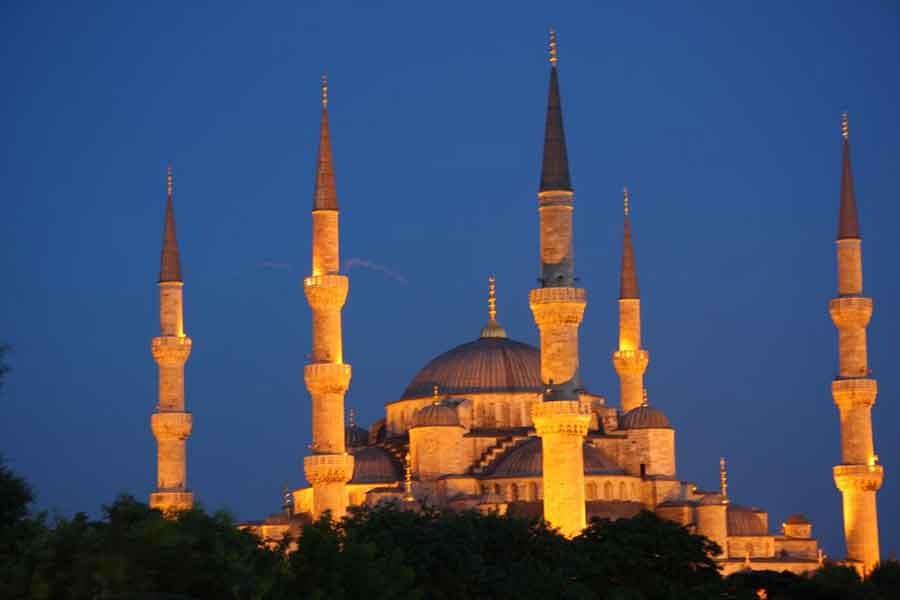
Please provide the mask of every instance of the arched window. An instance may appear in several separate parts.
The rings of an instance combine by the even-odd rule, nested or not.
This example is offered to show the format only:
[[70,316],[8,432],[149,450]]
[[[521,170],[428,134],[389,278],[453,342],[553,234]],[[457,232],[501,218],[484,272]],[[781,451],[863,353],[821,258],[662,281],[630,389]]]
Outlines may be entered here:
[[519,499],[519,489],[517,484],[516,483],[512,483],[510,487],[510,497],[512,501],[518,501]]
[[620,482],[619,487],[619,497],[622,501],[627,499],[627,488],[625,483],[624,482]]
[[529,500],[535,501],[539,500],[538,489],[538,485],[534,482],[529,483]]
[[611,482],[605,482],[603,489],[603,495],[604,499],[609,500],[613,500],[613,487]]
[[500,484],[495,484],[494,489],[495,496],[496,495],[501,496],[502,494],[502,488]]
[[511,408],[508,402],[501,405],[501,422],[499,423],[499,427],[512,427]]
[[596,483],[592,482],[588,482],[586,486],[586,494],[587,500],[596,500],[597,490]]
[[634,500],[638,500],[639,498],[637,483],[633,482],[632,481],[631,487],[631,491],[632,497]]

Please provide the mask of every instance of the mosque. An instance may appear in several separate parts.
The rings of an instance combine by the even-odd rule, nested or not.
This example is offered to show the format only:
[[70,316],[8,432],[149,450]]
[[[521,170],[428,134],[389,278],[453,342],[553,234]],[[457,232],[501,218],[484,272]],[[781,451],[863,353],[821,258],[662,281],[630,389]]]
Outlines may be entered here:
[[[619,340],[611,360],[620,380],[619,406],[610,406],[603,395],[584,389],[579,376],[579,327],[587,302],[587,290],[577,287],[572,238],[574,199],[563,126],[555,36],[551,34],[549,86],[542,165],[538,194],[540,279],[527,298],[540,334],[540,349],[511,339],[496,317],[494,278],[490,277],[487,321],[477,336],[429,360],[397,398],[385,403],[385,417],[365,428],[345,417],[344,395],[351,382],[351,366],[343,361],[341,312],[348,293],[349,277],[340,273],[338,204],[329,130],[327,85],[323,78],[321,129],[312,216],[312,271],[302,284],[312,312],[312,352],[303,373],[312,408],[312,445],[303,467],[310,486],[287,491],[284,511],[245,526],[271,541],[328,511],[337,518],[358,507],[392,500],[412,509],[425,504],[541,517],[568,537],[577,535],[592,518],[621,518],[649,509],[715,541],[723,551],[717,558],[725,574],[746,568],[801,572],[815,569],[824,559],[808,520],[799,514],[790,517],[772,534],[766,511],[733,502],[728,493],[724,458],[720,460],[720,490],[702,490],[677,476],[674,427],[662,410],[648,404],[642,380],[650,354],[641,344],[640,296],[626,189],[625,193],[619,300]],[[843,162],[837,242],[838,294],[830,303],[830,314],[838,330],[839,374],[831,386],[840,417],[842,462],[832,470],[835,484],[842,493],[847,562],[865,573],[880,561],[875,492],[882,486],[883,469],[874,453],[870,413],[878,389],[867,368],[866,328],[872,311],[872,300],[862,295],[861,244],[851,170],[846,114],[842,122]],[[159,370],[159,403],[150,421],[158,446],[158,481],[149,503],[165,511],[192,507],[194,497],[187,487],[185,449],[193,421],[184,403],[184,365],[191,351],[191,340],[184,332],[182,303],[183,283],[175,231],[172,178],[170,170],[159,283],[161,333],[151,344]]]

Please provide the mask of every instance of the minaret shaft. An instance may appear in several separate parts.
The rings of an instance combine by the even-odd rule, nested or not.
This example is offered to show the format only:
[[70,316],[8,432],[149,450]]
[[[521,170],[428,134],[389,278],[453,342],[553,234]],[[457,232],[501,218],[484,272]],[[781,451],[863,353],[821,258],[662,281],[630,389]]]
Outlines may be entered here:
[[555,32],[551,32],[551,73],[541,178],[539,191],[541,287],[530,291],[530,306],[540,333],[542,382],[546,385],[543,401],[532,404],[532,419],[543,444],[543,497],[544,519],[568,537],[578,535],[586,525],[583,452],[583,445],[590,419],[590,402],[581,398],[578,331],[587,302],[585,290],[575,287],[572,225],[574,206],[574,196],[570,182],[558,82]]
[[323,108],[316,185],[312,215],[312,275],[304,280],[304,290],[312,312],[312,342],[311,363],[305,366],[304,379],[311,397],[312,413],[312,455],[304,458],[304,472],[313,487],[314,518],[329,510],[332,517],[339,520],[346,512],[348,501],[345,483],[352,477],[353,457],[346,452],[344,422],[344,397],[351,378],[351,366],[343,363],[342,330],[342,311],[349,289],[348,277],[340,275],[339,236],[339,217],[327,115],[327,87],[323,78]]
[[186,442],[192,430],[192,414],[185,411],[184,367],[192,349],[192,340],[184,332],[183,301],[183,283],[181,279],[180,260],[175,233],[171,168],[168,175],[168,194],[164,230],[159,287],[160,309],[160,336],[153,338],[151,347],[154,358],[158,365],[158,402],[155,413],[151,417],[151,428],[157,441],[157,490],[150,495],[150,506],[168,512],[190,509],[193,505],[193,494],[187,489]]
[[877,382],[869,377],[866,330],[872,315],[873,304],[871,298],[863,297],[861,243],[851,172],[846,115],[844,115],[843,128],[844,141],[840,212],[837,243],[838,297],[830,300],[830,315],[838,331],[838,376],[832,383],[832,394],[839,411],[841,431],[841,464],[833,468],[835,484],[842,493],[845,538],[848,558],[856,562],[863,574],[870,573],[880,560],[876,494],[883,481],[883,467],[878,463],[874,448],[871,413],[877,394]]

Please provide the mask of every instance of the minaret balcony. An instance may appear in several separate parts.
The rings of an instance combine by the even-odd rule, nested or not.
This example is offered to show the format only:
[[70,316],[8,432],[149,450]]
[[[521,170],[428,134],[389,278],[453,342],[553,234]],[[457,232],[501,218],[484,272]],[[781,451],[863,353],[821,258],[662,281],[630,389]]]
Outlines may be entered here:
[[858,492],[865,491],[869,491],[873,492],[879,490],[882,486],[884,474],[883,466],[878,464],[873,464],[869,465],[840,465],[833,467],[833,473],[836,486],[841,492],[854,491]]
[[859,296],[846,296],[832,299],[829,304],[830,315],[836,327],[841,328],[865,328],[869,323],[873,310],[873,303],[871,298]]
[[848,409],[872,406],[875,401],[878,389],[876,380],[867,378],[849,378],[845,379],[836,379],[832,381],[832,395],[836,405],[841,409]]
[[304,278],[304,290],[309,303],[313,310],[339,310],[344,306],[349,289],[349,281],[347,276],[341,275],[317,275]]
[[163,440],[185,440],[190,436],[192,429],[192,414],[188,412],[158,412],[151,415],[151,428],[155,437],[158,441]]
[[583,288],[565,287],[546,287],[531,290],[529,296],[530,306],[537,324],[540,328],[549,325],[577,325],[581,322],[587,302],[586,292]]
[[343,393],[348,389],[352,373],[350,364],[341,363],[311,363],[304,366],[304,378],[307,388],[311,394],[324,393]]
[[324,483],[343,483],[348,481],[352,476],[354,464],[354,456],[346,454],[315,454],[304,457],[304,470],[307,480],[313,485]]
[[192,347],[192,339],[184,334],[183,336],[162,336],[153,338],[151,346],[152,353],[156,362],[161,366],[179,366],[184,364],[190,355]]
[[616,372],[620,375],[640,375],[644,373],[649,363],[649,352],[643,349],[637,349],[635,350],[619,350],[613,353],[613,361]]

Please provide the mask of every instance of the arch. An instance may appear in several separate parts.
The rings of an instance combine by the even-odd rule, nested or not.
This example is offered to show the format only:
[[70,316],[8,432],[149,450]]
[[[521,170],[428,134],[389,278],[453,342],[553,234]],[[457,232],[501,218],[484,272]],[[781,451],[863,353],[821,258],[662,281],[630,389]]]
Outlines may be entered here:
[[608,481],[604,483],[603,490],[603,498],[607,500],[613,500],[613,488],[612,483]]
[[627,487],[625,483],[626,482],[620,482],[619,485],[619,497],[622,501],[627,499]]
[[519,488],[516,483],[512,483],[510,487],[510,497],[511,501],[519,501]]
[[587,500],[597,500],[597,487],[596,483],[592,482],[588,482],[586,485],[586,496]]
[[539,494],[538,487],[536,482],[531,482],[528,487],[529,489],[529,500],[535,501],[539,500]]
[[637,483],[632,481],[631,486],[631,491],[632,499],[637,500],[639,499],[639,495]]
[[502,488],[500,484],[495,484],[494,487],[494,491],[495,495],[502,496]]

